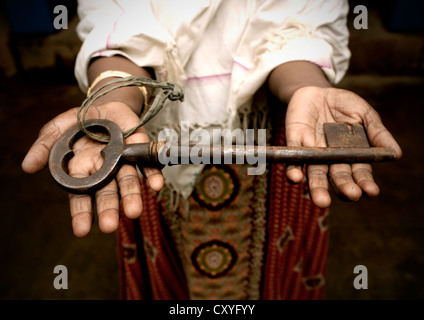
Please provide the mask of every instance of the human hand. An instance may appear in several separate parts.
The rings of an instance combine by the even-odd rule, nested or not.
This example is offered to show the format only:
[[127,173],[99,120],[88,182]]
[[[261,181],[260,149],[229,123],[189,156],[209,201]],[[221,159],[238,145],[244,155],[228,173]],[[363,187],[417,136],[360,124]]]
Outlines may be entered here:
[[[121,167],[113,181],[95,193],[94,197],[87,194],[82,195],[68,194],[74,234],[79,237],[84,237],[90,232],[93,219],[92,201],[95,200],[100,230],[106,233],[112,233],[117,229],[119,221],[120,198],[122,201],[123,209],[126,216],[132,219],[140,217],[142,209],[140,178],[135,167],[127,164]],[[68,129],[76,124],[78,108],[73,108],[59,115],[44,125],[40,131],[38,138],[31,147],[22,163],[22,168],[26,173],[33,174],[43,169],[47,164],[50,150],[58,138]],[[105,145],[84,136],[73,145],[74,157],[68,162],[68,170],[70,175],[76,177],[85,177],[91,175],[101,167],[103,160],[100,152]],[[121,102],[111,102],[101,105],[92,106],[87,113],[86,119],[108,119],[119,125],[123,131],[130,129],[138,124],[139,118],[127,105]],[[159,191],[163,186],[163,177],[160,170],[153,168],[143,168],[143,172],[152,190]],[[124,140],[126,144],[145,142],[150,140],[142,127]]]
[[[360,124],[364,126],[371,145],[377,147],[385,147],[392,148],[397,158],[402,156],[402,150],[390,133],[384,126],[377,112],[363,99],[354,93],[349,91],[333,88],[324,88],[309,86],[296,90],[289,103],[286,115],[286,138],[288,146],[321,147],[326,147],[323,124],[333,122],[351,124]],[[318,207],[325,208],[330,207],[331,199],[329,192],[329,180],[335,191],[340,197],[353,201],[359,200],[363,194],[375,198],[379,193],[379,188],[373,178],[371,164],[356,164],[312,165],[307,166],[306,173],[311,199]],[[302,167],[291,165],[287,167],[287,179],[294,183],[299,183],[304,179]]]

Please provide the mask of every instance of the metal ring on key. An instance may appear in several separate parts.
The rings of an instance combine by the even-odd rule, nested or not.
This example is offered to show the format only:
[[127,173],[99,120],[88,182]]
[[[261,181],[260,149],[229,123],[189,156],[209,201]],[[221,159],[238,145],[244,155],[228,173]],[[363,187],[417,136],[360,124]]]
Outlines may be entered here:
[[114,178],[115,174],[119,168],[119,164],[124,146],[124,140],[122,132],[119,126],[112,121],[100,119],[86,121],[85,126],[92,129],[90,130],[106,129],[111,139],[101,153],[104,158],[103,166],[98,171],[91,175],[83,178],[79,178],[73,177],[68,174],[67,167],[69,161],[74,155],[72,148],[75,142],[84,135],[84,134],[77,125],[65,132],[56,142],[50,152],[49,161],[49,168],[52,175],[56,182],[63,188],[69,192],[73,193],[84,194],[97,190],[105,186]]

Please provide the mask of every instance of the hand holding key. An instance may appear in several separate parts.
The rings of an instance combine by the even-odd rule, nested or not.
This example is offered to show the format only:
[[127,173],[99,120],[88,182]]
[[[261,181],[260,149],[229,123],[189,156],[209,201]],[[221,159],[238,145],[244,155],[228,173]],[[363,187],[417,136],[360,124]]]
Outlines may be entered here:
[[[332,88],[322,88],[310,86],[298,89],[293,96],[290,101],[286,115],[286,137],[288,146],[323,147],[327,144],[324,135],[323,124],[327,122],[333,123],[360,124],[364,126],[370,143],[372,147],[384,147],[392,149],[397,159],[401,158],[402,152],[398,144],[383,124],[377,112],[363,99],[356,94],[350,91]],[[351,164],[342,163],[330,165],[311,165],[307,167],[307,175],[311,198],[317,206],[324,208],[330,206],[331,200],[329,192],[329,181],[336,193],[343,198],[354,201],[360,199],[363,193],[370,197],[378,195],[379,189],[373,178],[371,165],[367,163],[357,163]],[[299,183],[304,177],[300,166],[289,166],[287,170],[287,178],[295,183]]]
[[[100,229],[106,233],[114,232],[118,226],[119,216],[119,197],[122,197],[124,212],[128,218],[138,218],[142,212],[142,204],[140,192],[140,179],[134,166],[127,164],[122,166],[112,181],[95,193],[94,198],[89,194],[69,194],[71,216],[74,233],[80,237],[86,236],[91,229],[93,214],[92,207],[92,200],[96,203]],[[47,164],[50,151],[57,139],[66,131],[76,124],[78,108],[74,108],[58,116],[44,125],[38,138],[31,147],[22,164],[23,170],[28,173],[34,173],[43,169]],[[80,178],[90,176],[102,166],[103,158],[100,153],[104,145],[86,137],[83,137],[74,143],[73,150],[75,155],[70,161],[68,167],[70,175]],[[87,119],[107,119],[118,124],[122,130],[127,130],[138,124],[140,120],[136,114],[125,104],[118,102],[111,102],[98,107],[92,107],[87,114]],[[143,172],[147,179],[149,186],[155,191],[159,191],[163,185],[163,178],[160,170],[152,168],[143,168]],[[137,143],[148,142],[148,137],[142,127],[125,140],[125,143]]]

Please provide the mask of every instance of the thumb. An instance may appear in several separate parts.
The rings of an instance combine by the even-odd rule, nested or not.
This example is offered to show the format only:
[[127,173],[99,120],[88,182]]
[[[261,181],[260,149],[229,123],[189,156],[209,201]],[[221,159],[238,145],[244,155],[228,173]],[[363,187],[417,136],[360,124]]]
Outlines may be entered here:
[[38,137],[29,150],[22,162],[21,167],[23,171],[29,174],[32,174],[42,170],[47,165],[50,151],[56,141],[61,135],[64,132],[71,127],[76,124],[76,109],[71,109],[66,112],[61,114],[44,125],[41,129]]
[[392,135],[383,124],[377,112],[372,108],[366,115],[364,119],[364,125],[367,132],[368,137],[371,144],[376,147],[382,147],[391,148],[394,152],[397,159],[400,159],[402,156],[402,151],[399,145],[393,137]]
[[60,137],[61,133],[57,127],[50,123],[48,123],[40,130],[40,134],[37,140],[33,144],[30,148],[28,152],[22,162],[21,166],[24,172],[31,174],[35,173],[41,170],[46,166],[48,161],[49,153],[56,140]]

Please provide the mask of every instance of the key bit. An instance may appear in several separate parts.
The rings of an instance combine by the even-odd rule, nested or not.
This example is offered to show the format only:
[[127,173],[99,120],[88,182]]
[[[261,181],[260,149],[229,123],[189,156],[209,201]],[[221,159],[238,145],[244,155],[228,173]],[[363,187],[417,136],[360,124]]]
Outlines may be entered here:
[[370,147],[367,135],[362,125],[353,125],[334,123],[324,123],[324,131],[328,147],[345,148],[366,148]]

